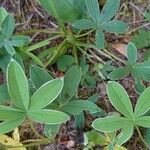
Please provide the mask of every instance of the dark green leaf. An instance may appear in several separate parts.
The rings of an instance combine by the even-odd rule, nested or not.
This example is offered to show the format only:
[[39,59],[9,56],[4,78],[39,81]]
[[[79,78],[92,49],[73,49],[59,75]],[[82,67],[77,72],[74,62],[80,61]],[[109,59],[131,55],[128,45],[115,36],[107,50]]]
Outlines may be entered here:
[[103,31],[101,29],[97,29],[96,32],[95,38],[96,46],[100,49],[104,48],[104,43],[105,39]]

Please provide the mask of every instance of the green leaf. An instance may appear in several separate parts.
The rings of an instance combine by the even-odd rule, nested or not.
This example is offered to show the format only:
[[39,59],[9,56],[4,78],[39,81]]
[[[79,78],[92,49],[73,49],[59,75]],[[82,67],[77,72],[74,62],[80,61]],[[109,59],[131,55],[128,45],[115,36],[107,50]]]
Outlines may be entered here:
[[40,88],[42,85],[49,81],[53,79],[51,75],[45,70],[42,68],[35,65],[32,65],[30,69],[30,77],[32,82],[36,89]]
[[133,43],[129,43],[127,49],[127,55],[129,63],[134,64],[136,63],[137,59],[137,49]]
[[66,122],[68,119],[69,121],[69,116],[66,114],[62,112],[53,110],[41,109],[43,110],[35,110],[29,111],[28,115],[29,117],[30,118],[35,121],[38,122],[46,124],[57,124],[55,125],[60,124]]
[[147,81],[150,81],[150,62],[148,61],[142,63],[138,63],[134,66],[134,70],[135,68],[136,70],[143,79]]
[[44,126],[44,134],[49,138],[54,138],[58,132],[60,128],[60,124],[57,125],[57,124],[54,125],[46,124]]
[[11,99],[11,100],[17,108],[24,110],[28,110],[29,100],[29,94],[28,83],[25,75],[22,69],[18,63],[14,60],[11,60],[11,61],[8,66],[7,72],[6,76],[7,74],[8,89]]
[[123,128],[121,132],[116,138],[115,143],[119,145],[121,145],[128,141],[132,136],[134,131],[134,126],[131,122],[131,124],[125,125],[127,126]]
[[140,94],[141,93],[145,90],[145,87],[143,83],[141,82],[143,81],[136,81],[135,86],[135,88],[136,92]]
[[6,39],[7,37],[7,39],[11,37],[15,29],[15,22],[14,17],[10,14],[8,14],[2,25],[2,31],[3,37],[4,35]]
[[5,84],[1,85],[0,86],[0,104],[2,104],[7,101],[10,100],[10,96],[8,92],[7,85]]
[[0,123],[0,134],[4,134],[14,130],[16,128],[23,123],[23,122],[25,118],[21,118],[23,117],[19,118],[15,118],[17,119],[7,121]]
[[28,45],[30,42],[30,38],[26,36],[20,35],[15,35],[13,36],[12,36],[10,40],[10,44],[16,47],[22,47]]
[[65,74],[64,81],[64,85],[63,89],[61,93],[61,102],[64,103],[70,100],[74,95],[77,90],[78,87],[81,80],[81,74],[82,76],[80,68],[77,66],[73,66],[73,67],[69,69],[67,73]]
[[123,87],[119,84],[116,82],[111,81],[111,82],[108,83],[107,88],[107,92],[109,99],[114,107],[121,113],[128,118],[131,118],[129,119],[133,118],[133,111],[131,102],[127,93]]
[[5,41],[4,44],[4,46],[8,53],[12,56],[15,54],[15,50],[13,46],[8,42],[10,41]]
[[96,131],[90,131],[86,133],[86,135],[88,138],[88,143],[90,143],[90,142],[95,144],[96,145],[107,145],[108,143],[107,142],[107,138],[103,135],[100,133]]
[[76,100],[69,102],[60,109],[62,110],[73,115],[78,115],[82,113],[84,111],[88,111],[92,114],[96,113],[101,111],[99,107],[95,104],[89,101],[85,100]]
[[101,27],[102,29],[108,31],[106,32],[117,33],[122,33],[126,32],[127,28],[128,30],[128,25],[122,21],[114,20],[116,21],[111,21],[101,24]]
[[100,99],[100,95],[99,94],[95,94],[91,96],[87,99],[87,100],[91,102],[95,103]]
[[141,116],[143,117],[136,118],[136,122],[135,123],[139,126],[146,128],[150,128],[150,116]]
[[83,30],[95,29],[96,28],[96,24],[92,21],[85,19],[80,19],[82,20],[77,20],[77,21],[73,23],[73,27],[74,27],[78,29]]
[[96,46],[100,49],[104,48],[104,43],[105,39],[103,31],[101,29],[97,29],[96,32],[95,38],[95,42]]
[[30,104],[29,106],[30,110],[39,109],[46,107],[46,106],[54,101],[60,93],[63,87],[63,83],[64,84],[62,79],[56,79],[52,80],[46,83],[42,86],[35,92],[31,98]]
[[99,24],[100,12],[100,10],[98,0],[86,0],[86,4],[89,16],[90,16],[93,21],[97,24]]
[[62,58],[61,56],[59,60],[58,58],[57,65],[58,69],[61,71],[65,71],[69,69],[69,68],[75,64],[75,58],[70,55],[63,55]]
[[5,106],[0,105],[0,120],[3,121],[10,120],[23,117],[25,116],[25,113],[20,110]]
[[106,22],[110,20],[117,12],[119,8],[120,4],[120,0],[107,0],[107,1],[103,8],[101,12],[100,19],[101,24],[102,22]]
[[139,117],[145,114],[150,108],[150,100],[149,102],[150,94],[150,87],[149,87],[147,88],[146,88],[142,94],[140,96],[135,107],[135,111],[134,112],[137,117]]
[[109,79],[114,80],[118,80],[126,76],[130,71],[131,70],[129,66],[125,66],[127,67],[118,68],[114,69],[108,76]]
[[99,118],[95,120],[92,124],[92,127],[97,130],[101,132],[112,132],[118,130],[122,128],[128,123],[129,123],[129,120],[127,118],[116,116],[110,116],[103,118]]
[[147,144],[150,145],[150,128],[148,128],[147,130],[146,128],[145,137],[146,138],[144,138]]
[[39,1],[42,5],[49,13],[49,14],[54,16],[55,18],[64,22],[67,22],[72,23],[79,19],[81,19],[82,14],[80,10],[73,4],[73,0],[60,0],[62,1],[58,0],[39,0]]
[[6,10],[4,9],[6,8],[1,7],[0,10],[0,29],[1,31],[1,27],[3,22],[4,21],[8,14]]

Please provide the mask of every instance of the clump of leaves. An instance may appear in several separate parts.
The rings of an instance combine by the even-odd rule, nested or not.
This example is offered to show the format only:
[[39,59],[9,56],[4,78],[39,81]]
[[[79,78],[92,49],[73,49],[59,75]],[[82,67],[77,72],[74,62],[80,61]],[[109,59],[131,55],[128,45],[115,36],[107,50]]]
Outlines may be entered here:
[[62,123],[68,120],[70,118],[65,113],[58,111],[50,109],[44,109],[44,108],[55,100],[61,91],[63,87],[64,81],[63,83],[63,79],[55,79],[48,82],[47,82],[43,85],[31,96],[30,95],[29,90],[29,86],[25,75],[24,72],[21,67],[15,60],[11,60],[11,62],[9,63],[6,75],[7,77],[7,84],[10,97],[13,105],[10,107],[2,105],[0,107],[0,120],[3,121],[0,125],[0,133],[3,134],[11,131],[23,123],[26,118],[30,119],[37,122],[51,124],[55,124]]
[[150,75],[149,77],[150,71],[150,67],[149,69],[150,63],[149,61],[145,61],[140,63],[137,63],[137,49],[133,43],[129,43],[127,49],[127,54],[128,62],[126,66],[124,67],[118,68],[114,70],[110,73],[108,77],[112,80],[116,80],[120,79],[124,77],[131,72],[131,73],[134,78],[136,83],[135,82],[135,87],[137,91],[137,92],[141,93],[145,88],[143,84],[142,85],[142,80],[150,81]]
[[88,13],[88,18],[86,19],[77,20],[73,25],[75,28],[82,30],[87,30],[91,29],[95,31],[95,42],[97,47],[100,48],[104,48],[104,39],[105,41],[104,35],[104,31],[115,33],[124,33],[127,29],[128,28],[127,24],[121,21],[117,20],[111,20],[115,15],[117,12],[119,8],[120,2],[120,0],[108,0],[104,6],[100,14],[100,11],[99,4],[97,0],[86,0],[86,5]]
[[[95,129],[102,132],[112,132],[117,131],[121,129],[121,131],[119,135],[117,136],[115,141],[114,142],[119,145],[121,145],[127,141],[131,138],[133,134],[134,128],[136,128],[138,132],[140,137],[141,137],[140,132],[138,126],[140,126],[146,128],[150,128],[150,116],[144,115],[149,111],[150,107],[150,103],[148,99],[150,96],[150,87],[144,90],[144,91],[140,96],[135,107],[134,112],[133,110],[131,102],[128,95],[123,87],[119,84],[116,82],[112,81],[108,83],[107,88],[107,92],[109,99],[112,104],[116,109],[116,110],[120,112],[122,116],[112,115],[113,116],[108,116],[103,118],[99,118],[94,121],[92,125],[94,129]],[[147,148],[148,146],[145,141],[143,141],[143,138],[141,138]]]

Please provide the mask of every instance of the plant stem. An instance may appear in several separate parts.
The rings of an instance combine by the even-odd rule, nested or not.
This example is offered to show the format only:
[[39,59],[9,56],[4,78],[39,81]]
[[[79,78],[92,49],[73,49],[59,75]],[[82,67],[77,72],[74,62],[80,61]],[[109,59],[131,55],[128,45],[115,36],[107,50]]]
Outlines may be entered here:
[[75,36],[77,38],[79,38],[87,35],[93,32],[94,30],[95,29],[91,30],[83,34]]
[[149,146],[148,145],[144,139],[138,127],[136,125],[136,129],[140,138],[144,145],[145,149],[146,150],[148,150]]

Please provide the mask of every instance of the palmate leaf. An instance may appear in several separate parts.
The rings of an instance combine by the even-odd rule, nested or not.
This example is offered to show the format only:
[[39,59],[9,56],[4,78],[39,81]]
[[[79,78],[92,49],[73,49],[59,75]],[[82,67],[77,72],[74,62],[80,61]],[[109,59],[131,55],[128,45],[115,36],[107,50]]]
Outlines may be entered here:
[[107,92],[109,99],[114,107],[121,113],[128,118],[132,119],[133,117],[133,110],[131,102],[127,93],[123,87],[119,84],[116,82],[111,81],[111,82],[108,83],[107,88]]
[[150,94],[150,87],[146,88],[142,94],[140,96],[135,107],[135,109],[134,114],[137,116],[135,117],[139,117],[145,114],[150,108],[150,100],[149,102]]
[[18,118],[24,117],[26,114],[20,110],[12,108],[5,106],[0,105],[0,120],[3,121],[12,120]]
[[60,124],[67,121],[68,119],[69,121],[69,116],[66,114],[62,112],[48,109],[49,110],[45,109],[40,109],[42,110],[33,110],[29,111],[28,115],[29,117],[30,118],[35,121],[38,122],[46,124]]
[[29,108],[30,110],[39,109],[46,107],[46,106],[54,101],[60,93],[63,87],[64,83],[62,79],[56,79],[52,80],[46,83],[37,90],[32,96],[30,102]]
[[101,24],[102,22],[106,22],[110,20],[117,12],[119,8],[120,2],[120,0],[107,0],[107,1],[102,10],[100,16],[100,20]]
[[92,114],[96,113],[101,111],[99,107],[95,104],[89,101],[85,100],[74,100],[70,102],[69,102],[60,109],[62,110],[73,115],[78,115],[82,113],[84,111],[88,111]]
[[22,118],[15,118],[17,119],[7,121],[0,123],[0,134],[4,134],[9,132],[13,130],[17,127],[22,124],[25,118],[20,117]]
[[38,89],[44,84],[49,81],[53,79],[53,78],[47,71],[42,68],[35,65],[32,65],[30,69],[30,77],[33,84],[36,89]]
[[11,100],[17,108],[27,111],[28,110],[29,100],[29,91],[27,79],[24,73],[24,72],[20,66],[16,61],[12,59],[8,66],[7,72],[6,77],[7,75],[8,89],[9,93],[11,98]]
[[89,15],[94,22],[98,25],[99,24],[100,14],[100,10],[98,0],[86,0],[86,4],[88,12]]
[[96,24],[92,21],[85,19],[80,19],[82,20],[77,20],[77,21],[73,23],[73,27],[77,28],[78,29],[82,30],[95,29],[96,28]]
[[114,20],[116,21],[111,21],[104,23],[103,23],[100,25],[102,29],[108,32],[115,33],[122,33],[126,32],[127,28],[128,30],[128,25],[122,21]]
[[115,116],[110,116],[103,118],[99,118],[95,120],[92,124],[93,128],[99,131],[104,132],[112,132],[118,130],[122,128],[128,123],[130,123],[128,119],[123,117]]

